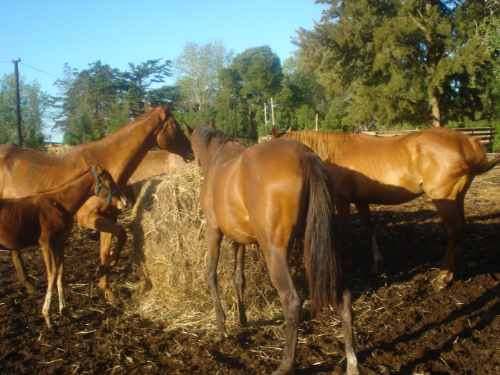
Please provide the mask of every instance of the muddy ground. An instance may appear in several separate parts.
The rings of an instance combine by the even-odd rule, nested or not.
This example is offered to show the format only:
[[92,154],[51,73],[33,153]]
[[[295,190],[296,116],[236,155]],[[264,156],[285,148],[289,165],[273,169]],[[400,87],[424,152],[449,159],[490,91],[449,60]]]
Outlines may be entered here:
[[[377,206],[375,216],[378,223],[379,243],[385,258],[384,273],[377,278],[369,276],[369,244],[356,217],[354,249],[355,269],[349,277],[355,296],[354,317],[358,358],[364,374],[500,374],[500,167],[474,181],[466,200],[467,227],[462,247],[461,273],[448,289],[437,291],[433,289],[431,282],[436,275],[446,238],[444,230],[435,214],[431,203],[424,198],[396,207]],[[161,324],[152,322],[130,313],[126,308],[108,306],[93,282],[97,261],[97,242],[94,233],[75,230],[66,253],[65,274],[69,316],[60,316],[56,312],[57,300],[52,301],[55,330],[48,332],[40,313],[46,284],[41,256],[36,249],[24,252],[29,273],[35,280],[37,291],[30,297],[18,289],[8,253],[0,252],[0,374],[194,374],[267,374],[277,367],[283,342],[270,328],[282,323],[281,316],[270,317],[270,322],[259,322],[242,331],[232,330],[232,336],[220,342],[214,341],[212,330],[187,331],[182,329],[166,332]],[[337,337],[339,324],[333,313],[325,312],[314,319],[307,318],[301,326],[298,350],[298,374],[341,373],[345,370],[342,339]],[[113,285],[127,306],[127,283],[137,280],[131,272],[126,255],[113,276]]]

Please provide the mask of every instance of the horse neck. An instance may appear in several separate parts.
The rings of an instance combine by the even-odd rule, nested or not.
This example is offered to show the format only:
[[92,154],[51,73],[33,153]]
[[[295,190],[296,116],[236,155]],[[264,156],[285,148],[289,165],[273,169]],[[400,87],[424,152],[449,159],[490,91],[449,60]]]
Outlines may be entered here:
[[132,123],[102,139],[82,146],[75,150],[74,154],[83,153],[87,165],[94,164],[98,164],[109,172],[115,181],[121,185],[125,184],[146,154],[149,149],[153,146],[155,141],[154,137],[160,121],[160,114],[154,110],[151,114]]
[[217,138],[212,138],[209,143],[205,149],[202,156],[200,158],[200,163],[203,175],[206,176],[210,167],[212,167],[216,162],[218,162],[232,158],[242,153],[241,152],[246,148],[237,142],[233,141],[222,140]]
[[95,180],[89,170],[87,172],[62,187],[56,191],[41,194],[41,195],[50,199],[55,202],[71,215],[74,215],[83,204],[90,196],[95,183]]

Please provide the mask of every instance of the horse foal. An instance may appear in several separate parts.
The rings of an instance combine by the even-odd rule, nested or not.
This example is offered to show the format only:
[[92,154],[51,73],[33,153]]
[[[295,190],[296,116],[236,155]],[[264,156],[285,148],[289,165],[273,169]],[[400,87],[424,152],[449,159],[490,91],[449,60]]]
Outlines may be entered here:
[[[9,250],[19,250],[38,243],[42,251],[47,275],[47,289],[43,306],[42,313],[48,327],[52,328],[49,313],[53,287],[57,279],[57,284],[60,313],[64,309],[65,305],[63,286],[63,269],[64,243],[71,229],[74,215],[78,210],[92,194],[105,199],[108,205],[112,203],[120,207],[126,206],[127,202],[121,192],[117,187],[109,173],[99,167],[93,166],[80,176],[69,182],[58,189],[23,198],[0,200],[0,247]],[[19,273],[17,257],[13,256],[16,273]],[[12,251],[13,255],[18,253]]]

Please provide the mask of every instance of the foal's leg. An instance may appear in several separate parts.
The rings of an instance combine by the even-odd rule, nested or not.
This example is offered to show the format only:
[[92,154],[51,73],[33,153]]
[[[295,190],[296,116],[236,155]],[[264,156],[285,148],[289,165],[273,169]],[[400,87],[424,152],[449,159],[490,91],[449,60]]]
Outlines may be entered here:
[[57,278],[57,285],[59,304],[59,312],[62,313],[66,306],[64,291],[63,276],[64,252],[64,248],[62,244],[58,244],[55,249],[55,262]]
[[349,289],[344,289],[341,302],[338,307],[338,311],[340,311],[342,322],[342,326],[345,343],[345,349],[347,360],[347,375],[358,375],[359,373],[357,359],[355,353],[353,342],[352,315],[352,310],[351,293]]
[[34,292],[34,288],[33,286],[28,280],[24,270],[24,266],[21,255],[18,250],[11,250],[11,257],[15,268],[16,274],[18,280],[26,289],[28,293],[28,294],[32,294]]
[[285,326],[286,340],[282,361],[279,367],[272,375],[281,375],[293,373],[297,340],[301,303],[289,272],[286,251],[286,247],[272,247],[265,253],[265,257],[272,284],[277,289],[283,309],[284,313],[286,328]]
[[375,227],[372,222],[368,203],[355,203],[357,209],[360,216],[361,221],[363,225],[367,230],[371,243],[373,262],[372,267],[372,271],[375,275],[379,273],[383,261],[383,257],[380,251],[376,238],[376,232]]
[[112,235],[116,236],[118,240],[115,247],[114,254],[119,254],[126,240],[126,233],[122,226],[116,223],[111,219],[94,210],[94,211],[84,215],[78,212],[77,217],[78,224],[89,229],[94,229],[100,232],[100,261],[101,265],[99,271],[100,275],[98,285],[104,292],[105,298],[111,303],[115,303],[116,299],[109,287],[108,278],[110,263],[110,254]]
[[227,332],[225,326],[225,314],[223,310],[218,290],[217,279],[217,269],[220,253],[220,246],[222,238],[222,232],[217,228],[213,228],[209,226],[207,229],[206,237],[207,241],[208,249],[205,260],[206,262],[206,272],[207,281],[210,291],[215,309],[217,326],[221,335],[227,336]]
[[46,294],[44,302],[42,309],[42,314],[46,322],[48,328],[51,329],[52,327],[50,319],[50,307],[52,296],[52,292],[56,279],[56,263],[54,253],[49,240],[44,240],[40,242],[41,248],[46,269],[47,277],[47,287]]
[[237,312],[240,326],[246,326],[247,321],[243,299],[245,285],[244,268],[245,246],[237,243],[233,241],[234,259],[234,266],[233,279],[234,287],[236,292],[237,300]]
[[462,233],[464,220],[463,219],[460,207],[456,200],[443,200],[433,200],[439,214],[447,231],[448,239],[446,252],[442,262],[442,269],[435,283],[437,288],[441,289],[445,287],[453,280],[456,269],[456,257],[457,259],[456,249]]

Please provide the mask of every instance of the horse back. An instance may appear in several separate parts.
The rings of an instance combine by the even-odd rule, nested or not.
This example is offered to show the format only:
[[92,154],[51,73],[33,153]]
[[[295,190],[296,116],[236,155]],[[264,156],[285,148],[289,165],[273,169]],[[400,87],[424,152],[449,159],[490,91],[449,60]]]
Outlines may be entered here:
[[50,190],[66,183],[81,174],[83,164],[88,168],[84,162],[80,159],[66,156],[62,157],[51,155],[41,151],[30,149],[25,149],[12,145],[2,145],[0,148],[0,197],[5,198],[18,198],[30,196],[40,192]]

